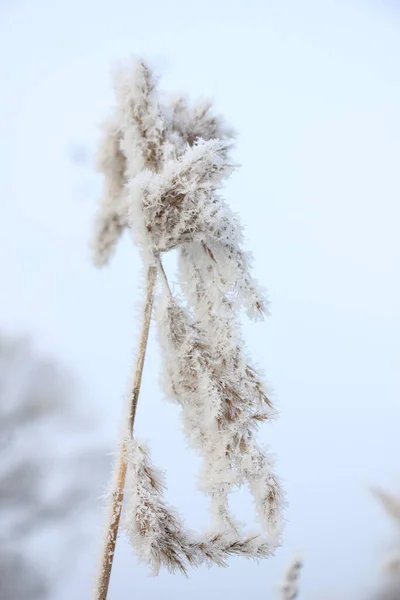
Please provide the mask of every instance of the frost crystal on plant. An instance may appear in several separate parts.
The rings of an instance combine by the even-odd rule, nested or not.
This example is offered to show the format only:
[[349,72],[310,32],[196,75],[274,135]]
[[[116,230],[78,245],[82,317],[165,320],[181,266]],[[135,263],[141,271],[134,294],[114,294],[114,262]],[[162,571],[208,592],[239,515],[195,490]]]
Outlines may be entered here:
[[110,119],[103,124],[103,136],[98,147],[96,164],[98,171],[104,173],[104,191],[100,201],[101,209],[97,215],[93,254],[95,264],[100,266],[108,262],[114,250],[116,244],[126,224],[127,201],[125,190],[126,178],[125,174],[126,166],[126,159],[120,148],[120,134],[117,121]]
[[137,549],[139,557],[151,566],[156,575],[162,564],[167,566],[171,570],[178,569],[186,573],[186,561],[194,562],[193,552],[190,547],[190,543],[185,534],[179,518],[165,503],[163,499],[163,493],[165,486],[163,474],[151,465],[148,453],[143,446],[134,441],[128,441],[126,447],[128,470],[126,485],[126,499],[124,525],[133,546]]
[[[162,477],[152,465],[148,454],[136,441],[128,440],[125,446],[128,480],[124,523],[130,539],[138,553],[157,572],[161,565],[185,572],[188,565],[211,564],[225,565],[228,556],[235,554],[256,558],[269,556],[280,542],[282,495],[270,455],[262,451],[256,439],[259,424],[274,418],[275,413],[262,380],[247,355],[240,330],[238,311],[244,309],[251,319],[262,318],[266,311],[265,295],[251,275],[252,256],[242,249],[243,233],[238,217],[231,210],[222,195],[222,187],[236,167],[229,156],[235,133],[212,111],[210,102],[202,101],[192,106],[182,97],[172,100],[160,99],[156,80],[145,63],[137,61],[118,72],[115,80],[116,100],[112,118],[106,126],[98,163],[104,175],[104,192],[100,206],[95,246],[97,264],[107,262],[123,230],[129,228],[146,264],[156,266],[165,283],[156,301],[156,321],[163,364],[162,383],[165,396],[180,405],[184,432],[191,446],[195,448],[203,459],[200,487],[209,498],[213,526],[208,533],[198,538],[187,532],[180,518],[164,502]],[[246,534],[231,512],[229,504],[230,492],[245,484],[252,494],[261,530],[254,535]],[[161,263],[162,254],[171,250],[178,252],[178,275],[182,298],[173,297]]]

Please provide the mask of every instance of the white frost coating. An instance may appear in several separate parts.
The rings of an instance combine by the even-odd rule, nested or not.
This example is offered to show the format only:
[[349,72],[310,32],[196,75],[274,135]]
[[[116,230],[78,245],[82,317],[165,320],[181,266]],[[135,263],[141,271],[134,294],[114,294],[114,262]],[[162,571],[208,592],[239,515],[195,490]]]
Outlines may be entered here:
[[[132,227],[135,233],[135,223],[140,219],[144,220],[151,251],[158,253],[168,251],[188,241],[203,239],[211,228],[215,226],[219,206],[215,202],[214,193],[231,173],[232,167],[222,156],[223,145],[219,140],[197,141],[194,146],[186,148],[185,152],[177,159],[165,161],[160,172],[144,171],[130,182],[130,204]],[[143,239],[139,236],[138,242],[143,244]]]
[[128,224],[128,207],[125,188],[130,179],[146,168],[157,169],[162,161],[169,148],[165,135],[166,126],[161,112],[158,106],[156,82],[147,66],[141,61],[134,60],[129,64],[121,67],[114,72],[114,85],[116,101],[111,118],[105,121],[103,128],[104,132],[98,148],[97,169],[104,174],[104,190],[100,200],[96,224],[93,255],[95,264],[99,266],[108,263],[120,236]]
[[117,121],[113,118],[107,120],[103,125],[103,135],[99,143],[96,160],[96,169],[104,175],[104,189],[99,201],[99,208],[95,225],[95,233],[93,241],[93,260],[98,267],[107,263],[111,257],[120,236],[127,223],[127,215],[128,205],[125,190],[126,174],[126,159],[120,149],[120,134]]
[[212,102],[207,99],[200,99],[192,107],[184,97],[179,96],[170,100],[165,107],[165,111],[171,124],[171,129],[182,142],[182,145],[193,145],[197,140],[201,138],[205,140],[218,139],[224,142],[227,149],[231,147],[236,136],[235,131],[229,126],[225,122],[222,116],[213,114],[212,109]]
[[233,527],[229,530],[215,533],[209,532],[200,539],[185,529],[177,513],[164,500],[165,483],[163,474],[152,466],[148,452],[144,444],[133,441],[127,441],[126,450],[126,458],[128,467],[125,496],[126,502],[123,518],[123,526],[139,558],[152,568],[153,574],[157,575],[162,565],[172,572],[179,571],[185,574],[188,565],[199,567],[203,564],[210,565],[227,566],[226,557],[237,555],[255,559],[265,558],[272,555],[274,549],[258,534],[238,538]]
[[162,565],[172,572],[179,571],[185,574],[188,565],[194,566],[209,565],[227,566],[226,559],[231,555],[241,555],[247,558],[260,559],[271,555],[274,548],[267,543],[257,534],[239,538],[234,530],[206,534],[201,540],[185,529],[177,513],[164,500],[165,483],[163,473],[152,466],[148,451],[143,443],[128,440],[126,446],[127,474],[125,498],[126,502],[123,518],[123,526],[139,558],[151,566],[153,574],[157,575]]
[[199,317],[203,317],[212,310],[217,313],[222,309],[229,308],[234,311],[240,308],[244,308],[248,316],[254,320],[262,320],[267,311],[267,304],[264,292],[249,273],[252,258],[251,254],[242,252],[238,244],[232,243],[232,237],[224,240],[208,237],[200,243],[194,242],[185,244],[180,248],[179,263],[179,278],[180,284],[187,297],[189,305],[198,312]]
[[163,158],[166,125],[158,103],[157,82],[147,66],[141,61],[134,61],[122,66],[114,72],[114,85],[116,96],[116,117],[122,134],[121,138],[120,147],[127,160],[127,179],[134,177],[139,171],[146,167],[156,169],[161,165]]
[[[190,444],[204,458],[199,487],[209,496],[212,519],[212,530],[199,540],[186,531],[179,517],[164,502],[162,476],[152,467],[148,454],[134,441],[127,441],[128,483],[124,522],[129,538],[140,556],[157,572],[160,566],[185,572],[187,565],[212,564],[226,565],[227,556],[235,554],[256,558],[270,556],[279,543],[281,528],[282,493],[269,454],[262,452],[255,439],[259,424],[274,418],[275,414],[264,385],[247,356],[239,325],[238,311],[243,308],[252,319],[262,318],[266,311],[264,293],[250,274],[252,257],[242,249],[243,233],[240,222],[221,195],[223,185],[234,169],[229,153],[235,134],[219,116],[212,114],[210,101],[202,101],[192,106],[182,97],[169,102],[159,100],[156,80],[145,63],[137,61],[118,71],[115,77],[116,104],[99,149],[99,169],[104,175],[104,189],[97,222],[95,249],[95,263],[104,264],[108,261],[123,230],[128,226],[146,264],[159,264],[161,254],[177,248],[179,260],[178,277],[183,300],[179,305],[166,284],[167,293],[162,293],[156,304],[156,318],[163,361],[162,386],[166,397],[181,406],[183,429]],[[242,485],[247,485],[252,493],[261,531],[253,536],[245,535],[229,509],[229,494]]]
[[220,323],[214,322],[213,343],[209,343],[208,336],[199,323],[191,324],[185,311],[170,299],[160,298],[156,313],[164,365],[165,394],[181,404],[184,430],[192,446],[202,455],[204,460],[201,489],[211,496],[214,516],[218,517],[218,525],[238,531],[228,508],[228,497],[235,486],[247,483],[253,496],[261,525],[274,543],[278,543],[281,530],[280,514],[282,503],[280,487],[273,470],[272,460],[261,452],[254,439],[254,434],[260,421],[273,418],[274,413],[262,384],[244,356],[232,335],[228,322]]
[[171,570],[179,569],[186,573],[185,564],[186,560],[190,562],[193,553],[190,548],[190,541],[186,536],[178,515],[164,502],[163,495],[165,486],[163,473],[157,470],[151,465],[148,452],[143,443],[139,445],[136,441],[128,440],[126,446],[127,473],[125,497],[126,501],[124,512],[123,526],[132,545],[135,549],[140,559],[150,565],[154,574],[158,574],[161,565],[166,565]]

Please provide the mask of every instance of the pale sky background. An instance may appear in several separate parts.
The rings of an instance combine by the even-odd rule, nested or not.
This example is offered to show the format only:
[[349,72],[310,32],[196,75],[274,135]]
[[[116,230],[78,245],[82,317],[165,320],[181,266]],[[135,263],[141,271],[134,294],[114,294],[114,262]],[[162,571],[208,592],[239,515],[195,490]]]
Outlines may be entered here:
[[[189,579],[164,574],[152,579],[121,538],[112,579],[110,600],[174,598],[190,600],[250,597],[255,600],[275,597],[272,589],[296,550],[303,554],[302,599],[354,598],[378,581],[381,562],[396,534],[367,490],[373,482],[400,491],[400,373],[399,197],[400,115],[400,2],[385,1],[163,0],[4,1],[0,2],[0,186],[2,207],[0,269],[2,281],[0,327],[5,331],[31,333],[43,349],[60,357],[80,377],[100,420],[103,439],[114,444],[134,358],[137,309],[142,286],[139,254],[126,237],[109,269],[97,272],[90,264],[89,241],[99,179],[88,166],[71,163],[70,149],[81,144],[92,154],[101,122],[112,100],[108,73],[114,61],[135,54],[151,60],[163,77],[163,88],[214,97],[217,107],[240,133],[236,158],[243,166],[226,188],[230,203],[241,214],[255,259],[255,274],[269,290],[272,316],[263,326],[244,323],[249,349],[264,368],[281,412],[280,422],[262,429],[262,438],[277,456],[277,470],[283,479],[289,504],[284,544],[274,559],[257,565],[234,559],[229,569],[193,571]],[[150,440],[155,461],[167,469],[171,501],[181,508],[191,526],[200,528],[207,523],[207,501],[194,489],[198,461],[182,440],[177,408],[161,401],[157,384],[158,350],[152,337],[147,359],[136,429]],[[76,549],[80,564],[64,577],[57,600],[89,598],[101,539],[100,529],[88,547]],[[250,518],[252,506],[245,492],[233,499],[240,514]]]

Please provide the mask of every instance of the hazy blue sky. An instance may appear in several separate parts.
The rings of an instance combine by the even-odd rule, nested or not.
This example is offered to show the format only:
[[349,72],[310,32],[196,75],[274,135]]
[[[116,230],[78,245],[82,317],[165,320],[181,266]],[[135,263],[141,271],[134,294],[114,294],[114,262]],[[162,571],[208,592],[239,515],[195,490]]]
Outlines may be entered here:
[[[277,456],[279,473],[284,477],[289,502],[285,543],[275,559],[258,566],[234,560],[230,569],[194,572],[189,580],[164,575],[152,580],[123,541],[117,556],[109,600],[172,598],[212,600],[228,593],[231,598],[272,598],[272,587],[297,549],[304,554],[303,598],[342,598],[375,581],[392,530],[367,492],[367,485],[375,482],[399,488],[400,306],[399,264],[400,46],[400,13],[396,2],[227,0],[149,0],[145,2],[88,0],[63,2],[23,1],[0,3],[0,79],[3,83],[0,104],[0,184],[2,207],[0,264],[2,283],[0,327],[9,331],[32,332],[41,347],[62,357],[80,375],[100,415],[104,437],[114,443],[135,349],[135,321],[141,289],[140,257],[128,238],[122,243],[111,269],[98,272],[91,267],[88,246],[98,180],[88,166],[72,165],[68,151],[79,143],[93,151],[98,125],[110,105],[109,69],[114,60],[132,54],[145,56],[159,69],[166,89],[211,96],[240,134],[236,158],[243,166],[230,183],[226,193],[246,225],[249,244],[254,253],[256,274],[270,292],[272,316],[264,326],[244,324],[250,350],[265,370],[281,412],[281,421],[261,434]],[[138,416],[138,431],[150,439],[156,461],[168,469],[171,500],[183,509],[189,523],[199,527],[207,521],[206,502],[195,490],[196,458],[184,447],[176,408],[160,401],[155,372],[158,351],[152,338]],[[59,598],[88,598],[98,548],[97,538]],[[234,502],[244,517],[252,510],[247,495],[238,494]]]

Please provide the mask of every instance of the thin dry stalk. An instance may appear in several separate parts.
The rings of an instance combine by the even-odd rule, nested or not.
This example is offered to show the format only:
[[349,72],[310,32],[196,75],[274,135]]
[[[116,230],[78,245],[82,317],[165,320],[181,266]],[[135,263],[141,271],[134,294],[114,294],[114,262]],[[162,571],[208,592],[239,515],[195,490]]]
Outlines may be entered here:
[[[115,476],[112,493],[112,501],[107,528],[105,545],[101,563],[96,592],[95,596],[96,600],[106,600],[107,596],[120,520],[122,509],[127,468],[126,455],[126,444],[124,439],[121,445],[115,471]],[[127,421],[127,427],[130,435],[132,435],[142,376],[152,312],[157,272],[157,266],[150,266],[148,272],[146,297],[143,320],[135,371]]]

